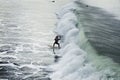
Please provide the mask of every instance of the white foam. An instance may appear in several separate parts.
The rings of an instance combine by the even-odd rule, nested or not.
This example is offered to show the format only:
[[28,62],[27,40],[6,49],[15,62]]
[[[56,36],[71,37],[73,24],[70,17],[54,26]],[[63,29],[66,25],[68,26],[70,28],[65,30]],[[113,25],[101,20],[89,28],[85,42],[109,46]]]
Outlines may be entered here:
[[[79,36],[79,30],[76,26],[78,20],[77,19],[75,15],[71,10],[72,9],[76,9],[77,7],[72,4],[74,3],[67,4],[69,5],[64,6],[60,13],[58,13],[59,21],[55,30],[56,33],[63,36],[64,39],[62,43],[62,47],[58,52],[62,57],[59,62],[51,66],[55,72],[50,76],[52,79],[53,80],[101,80],[107,80],[109,76],[112,76],[114,75],[114,71],[108,68],[109,69],[101,69],[100,72],[97,68],[89,58],[87,55],[92,53],[87,53],[81,49],[80,48],[78,45],[80,41],[78,41],[79,39],[78,34]],[[110,80],[114,80],[112,79],[114,78],[110,77]],[[94,56],[96,57],[98,55]],[[103,64],[99,65],[102,66],[102,65]]]
[[[77,7],[74,3],[70,2],[72,3],[67,4],[62,7],[61,6],[61,10],[60,8],[58,12],[56,12],[56,14],[59,19],[62,18],[63,15],[66,14],[72,10],[76,9]],[[69,17],[70,17],[70,16],[69,15]]]
[[65,35],[67,31],[68,31],[73,28],[75,28],[75,23],[76,25],[77,20],[76,16],[72,13],[74,12],[70,12],[64,15],[63,16],[59,23],[58,22],[56,29],[55,27],[55,32],[60,35]]

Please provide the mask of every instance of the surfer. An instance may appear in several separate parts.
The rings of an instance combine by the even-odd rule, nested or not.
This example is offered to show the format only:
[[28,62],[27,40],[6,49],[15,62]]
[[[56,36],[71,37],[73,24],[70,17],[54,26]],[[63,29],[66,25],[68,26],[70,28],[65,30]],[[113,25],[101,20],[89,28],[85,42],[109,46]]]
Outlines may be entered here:
[[59,49],[60,49],[60,46],[59,41],[61,38],[61,36],[59,35],[57,35],[54,40],[56,41],[53,43],[53,52],[56,53],[54,52],[55,44],[57,44]]

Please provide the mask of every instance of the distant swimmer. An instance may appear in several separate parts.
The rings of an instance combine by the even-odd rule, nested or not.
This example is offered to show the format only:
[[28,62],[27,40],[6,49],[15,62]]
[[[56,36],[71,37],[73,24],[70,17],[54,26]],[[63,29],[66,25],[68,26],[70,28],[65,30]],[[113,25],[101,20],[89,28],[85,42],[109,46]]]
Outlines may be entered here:
[[57,35],[54,40],[56,41],[53,43],[53,52],[56,53],[54,52],[55,44],[57,44],[59,49],[60,49],[60,46],[59,41],[61,38],[61,36],[59,35]]

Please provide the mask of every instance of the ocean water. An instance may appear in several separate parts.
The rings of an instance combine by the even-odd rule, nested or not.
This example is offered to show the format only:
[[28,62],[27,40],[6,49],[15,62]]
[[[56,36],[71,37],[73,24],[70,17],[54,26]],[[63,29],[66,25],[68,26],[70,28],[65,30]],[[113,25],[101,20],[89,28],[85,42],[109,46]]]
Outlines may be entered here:
[[52,45],[53,43],[54,34],[52,30],[53,30],[56,19],[54,12],[55,12],[54,6],[52,2],[48,0],[47,1],[43,0],[0,0],[0,80],[4,79],[9,80],[36,80],[47,79],[47,75],[52,72],[51,70],[46,67],[54,62],[54,58],[52,50],[48,45]]
[[[120,23],[119,16],[117,13],[119,13],[119,5],[118,0],[115,1],[111,0],[112,1],[104,0],[99,1],[91,0],[76,0],[62,7],[60,11],[56,13],[58,17],[58,21],[57,25],[55,29],[56,34],[63,36],[61,42],[62,48],[56,53],[62,56],[59,61],[55,64],[50,67],[55,71],[49,76],[53,79],[51,80],[120,80],[120,66],[119,61],[120,63],[120,58],[119,49],[120,51],[119,41],[120,37],[119,36],[119,27]],[[113,12],[111,11],[109,10],[113,10]]]
[[[67,0],[56,0],[53,2],[50,0],[0,0],[0,79],[17,80],[51,80],[66,80],[120,80],[120,68],[119,61],[120,63],[119,52],[119,23],[119,1],[117,0],[116,1],[110,0],[111,1],[105,0],[98,1],[92,0],[73,0],[75,1]],[[56,35],[61,35],[62,38],[60,43],[62,48],[59,50],[55,50],[57,55],[61,56],[56,63],[52,50],[49,46],[53,45],[53,40]],[[57,17],[59,19],[56,19],[56,15]]]

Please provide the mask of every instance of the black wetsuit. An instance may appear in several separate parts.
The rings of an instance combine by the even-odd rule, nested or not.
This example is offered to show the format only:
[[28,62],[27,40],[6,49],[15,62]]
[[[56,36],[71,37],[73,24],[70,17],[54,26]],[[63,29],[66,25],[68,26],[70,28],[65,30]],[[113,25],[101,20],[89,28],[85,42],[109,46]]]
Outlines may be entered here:
[[54,40],[56,41],[53,43],[60,44],[58,42],[60,39],[59,35],[58,37],[57,35]]
[[59,49],[60,49],[60,44],[57,42],[59,41],[61,37],[60,36],[56,36],[54,40],[55,40],[54,44],[53,45],[53,51],[54,53],[54,48],[55,44],[57,44]]

